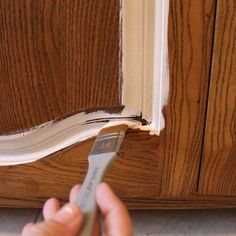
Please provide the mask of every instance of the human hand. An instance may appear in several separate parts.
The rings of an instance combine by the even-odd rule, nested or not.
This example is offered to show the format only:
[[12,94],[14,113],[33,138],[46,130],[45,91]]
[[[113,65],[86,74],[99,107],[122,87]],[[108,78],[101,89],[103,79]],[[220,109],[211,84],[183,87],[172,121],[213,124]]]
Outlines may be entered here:
[[[43,209],[43,213],[45,221],[37,224],[31,223],[25,226],[22,232],[22,236],[72,236],[77,235],[81,227],[82,223],[82,214],[80,210],[73,202],[75,198],[79,192],[79,186],[74,186],[71,191],[70,196],[70,202],[60,209],[60,205],[58,200],[53,198],[48,200],[45,204]],[[104,222],[104,230],[106,236],[133,236],[133,229],[130,217],[127,210],[124,205],[119,199],[113,192],[107,184],[103,183],[97,188],[96,195],[96,201],[99,209],[102,215]],[[94,229],[94,235],[100,235],[100,232],[98,222],[96,222]]]

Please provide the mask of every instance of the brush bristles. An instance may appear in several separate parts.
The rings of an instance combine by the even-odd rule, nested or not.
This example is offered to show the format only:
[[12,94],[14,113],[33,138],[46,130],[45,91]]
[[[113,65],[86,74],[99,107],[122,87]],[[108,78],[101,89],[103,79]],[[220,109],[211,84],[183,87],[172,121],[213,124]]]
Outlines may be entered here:
[[99,132],[99,135],[108,133],[112,133],[122,131],[126,132],[127,128],[128,130],[128,125],[123,124],[119,125],[110,127],[104,128]]

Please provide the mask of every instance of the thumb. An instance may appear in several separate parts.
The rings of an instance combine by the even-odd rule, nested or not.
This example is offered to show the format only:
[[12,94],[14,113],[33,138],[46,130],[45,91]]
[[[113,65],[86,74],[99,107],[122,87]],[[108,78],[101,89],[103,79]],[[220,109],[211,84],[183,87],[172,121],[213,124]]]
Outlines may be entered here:
[[63,235],[73,236],[78,232],[82,223],[82,214],[80,210],[76,205],[72,203],[68,203],[63,207],[50,219],[38,224],[32,225],[28,225],[24,228],[22,232],[22,236],[31,236],[35,235],[52,236],[65,236]]

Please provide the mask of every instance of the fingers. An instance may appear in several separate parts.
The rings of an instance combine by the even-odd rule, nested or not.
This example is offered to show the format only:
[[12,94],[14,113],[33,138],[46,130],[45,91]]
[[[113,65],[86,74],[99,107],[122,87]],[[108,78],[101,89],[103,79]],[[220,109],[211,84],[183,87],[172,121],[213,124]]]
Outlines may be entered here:
[[51,236],[65,236],[63,235],[71,236],[75,235],[79,230],[81,226],[82,222],[82,214],[80,210],[77,206],[72,203],[69,203],[64,206],[58,211],[48,220],[44,222],[33,225],[26,225],[23,230],[22,232],[22,236],[44,235]]
[[23,229],[21,236],[36,236],[34,235],[41,236],[60,236],[64,235],[71,236],[74,234],[69,233],[65,226],[64,225],[60,223],[55,221],[49,220],[50,221],[40,223],[33,225],[30,226],[26,225]]
[[[80,185],[76,185],[71,189],[70,193],[70,197],[69,195],[70,202],[74,202],[76,199],[80,191],[81,187]],[[100,231],[101,233],[100,225],[98,220],[96,220],[94,226],[93,234],[91,235],[95,236],[99,236],[101,235]]]
[[35,225],[35,223],[29,223],[25,225],[22,231],[22,235],[21,233],[22,236],[27,235],[27,236],[30,235],[26,233],[30,232],[31,228],[33,228]]
[[[70,236],[75,235],[79,232],[82,222],[82,214],[79,208],[73,203],[69,203],[60,209],[60,205],[58,200],[52,198],[47,201],[44,206],[43,213],[45,218],[45,222],[37,224],[32,223],[25,226],[22,232],[22,236],[44,235],[51,236],[58,236],[65,235]],[[103,183],[97,188],[96,195],[96,200],[99,208],[104,218],[104,228],[107,236],[108,235],[116,236],[120,235],[125,236],[129,236],[133,235],[133,230],[131,221],[128,213],[125,207],[121,201],[115,195],[107,184]],[[80,186],[76,184],[72,189],[70,193],[70,201],[74,202],[80,190]],[[97,222],[94,229],[94,235],[99,235],[100,228]]]
[[64,206],[58,212],[52,219],[63,224],[68,227],[74,232],[78,232],[82,223],[82,213],[78,207],[74,204],[73,203],[69,203]]
[[80,185],[76,185],[71,189],[69,199],[70,202],[74,202],[80,191],[81,187]]
[[96,200],[99,208],[104,218],[104,224],[106,235],[118,236],[122,235],[123,236],[132,236],[133,234],[133,229],[130,217],[124,205],[119,199],[113,192],[107,184],[103,183],[97,188],[96,195]]
[[45,220],[51,219],[58,211],[60,208],[60,204],[58,200],[54,198],[51,198],[47,200],[44,205],[43,210],[43,215]]
[[[43,215],[45,220],[51,219],[57,212],[60,208],[60,203],[57,199],[53,198],[49,198],[45,203],[43,209]],[[69,198],[71,203],[72,202],[76,199],[76,198],[80,190],[80,185],[75,185],[71,190]]]

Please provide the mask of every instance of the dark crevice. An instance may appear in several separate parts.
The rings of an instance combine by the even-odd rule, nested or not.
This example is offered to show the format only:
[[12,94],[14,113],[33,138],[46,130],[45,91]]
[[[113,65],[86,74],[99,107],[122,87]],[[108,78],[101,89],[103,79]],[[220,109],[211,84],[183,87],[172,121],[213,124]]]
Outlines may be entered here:
[[42,213],[42,209],[38,209],[38,210],[35,217],[34,222],[37,223],[41,221],[42,221],[43,218]]
[[198,193],[200,184],[202,167],[203,160],[204,148],[204,144],[206,137],[206,130],[207,122],[208,108],[210,92],[211,79],[213,68],[213,63],[215,44],[216,30],[217,24],[216,20],[218,11],[218,0],[216,0],[215,3],[215,8],[214,12],[213,25],[214,29],[213,29],[211,54],[211,58],[210,60],[211,64],[208,77],[209,78],[208,82],[206,98],[205,112],[205,116],[204,120],[205,120],[203,128],[203,135],[201,147],[201,151],[199,164],[198,173],[197,187],[197,191]]

